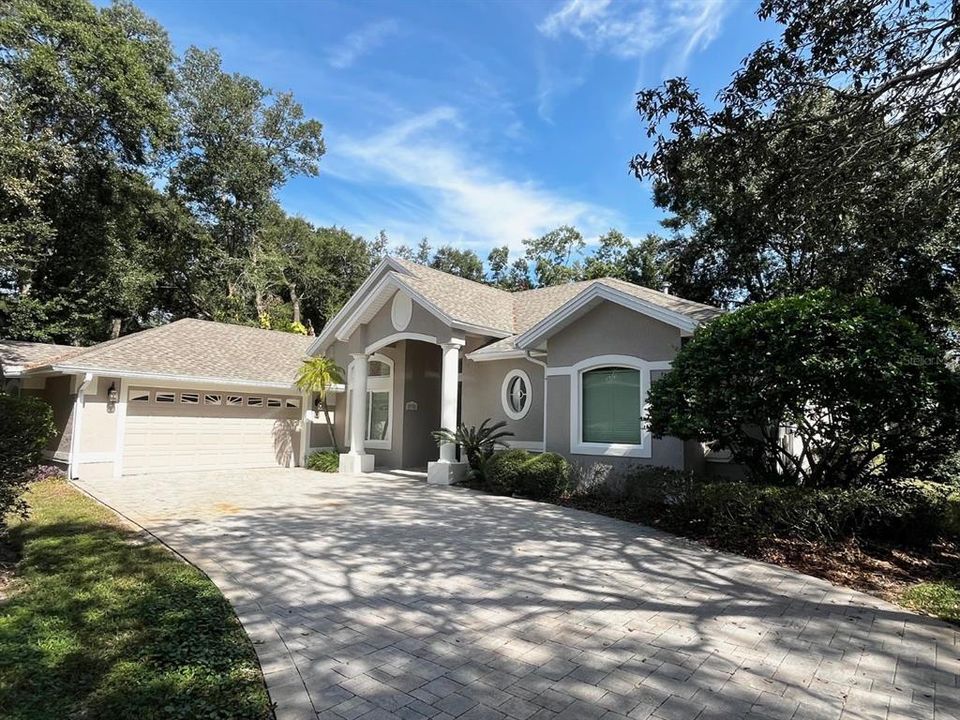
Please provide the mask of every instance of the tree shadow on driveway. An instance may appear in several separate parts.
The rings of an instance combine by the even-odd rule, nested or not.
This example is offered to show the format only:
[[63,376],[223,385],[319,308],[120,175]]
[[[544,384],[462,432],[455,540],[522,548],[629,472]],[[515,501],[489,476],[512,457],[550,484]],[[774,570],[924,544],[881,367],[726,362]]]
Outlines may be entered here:
[[960,717],[959,644],[956,628],[825,581],[724,553],[646,527],[567,508],[405,480],[290,472],[243,486],[238,479],[207,479],[203,495],[237,504],[239,512],[214,516],[178,499],[197,496],[196,480],[179,479],[132,489],[117,483],[90,490],[134,519],[150,516],[151,502],[166,509],[143,524],[207,572],[226,591],[255,642],[275,700],[293,696],[301,683],[309,691],[311,708],[323,717],[429,717],[441,711],[455,717],[602,717],[721,718]]

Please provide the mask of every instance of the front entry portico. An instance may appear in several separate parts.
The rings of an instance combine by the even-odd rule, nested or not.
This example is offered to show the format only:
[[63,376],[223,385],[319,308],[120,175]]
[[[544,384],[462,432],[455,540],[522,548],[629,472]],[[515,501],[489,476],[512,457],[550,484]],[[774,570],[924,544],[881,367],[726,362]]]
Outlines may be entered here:
[[452,337],[438,343],[436,337],[410,333],[394,333],[366,345],[361,352],[350,352],[347,367],[347,392],[340,407],[346,416],[345,429],[348,451],[340,455],[339,470],[344,473],[354,474],[373,471],[374,465],[395,468],[427,468],[428,483],[449,484],[464,479],[467,465],[457,461],[455,444],[449,443],[438,449],[430,433],[440,428],[455,428],[459,417],[458,396],[461,349],[464,345],[464,339]]

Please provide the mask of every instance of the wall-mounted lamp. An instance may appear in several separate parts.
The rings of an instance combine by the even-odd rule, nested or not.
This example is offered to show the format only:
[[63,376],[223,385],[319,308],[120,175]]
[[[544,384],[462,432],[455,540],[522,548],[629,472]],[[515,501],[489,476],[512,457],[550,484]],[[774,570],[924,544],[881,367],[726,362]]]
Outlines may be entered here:
[[111,385],[107,391],[107,398],[109,403],[113,404],[118,402],[119,398],[119,392],[116,387],[115,383],[111,383]]

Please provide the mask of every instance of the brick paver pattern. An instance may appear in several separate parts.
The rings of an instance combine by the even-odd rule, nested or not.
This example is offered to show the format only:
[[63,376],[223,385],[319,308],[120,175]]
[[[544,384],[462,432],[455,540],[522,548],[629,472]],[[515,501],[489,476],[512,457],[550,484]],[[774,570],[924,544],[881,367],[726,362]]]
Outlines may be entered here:
[[356,477],[279,469],[220,473],[176,474],[81,483],[81,487],[142,525],[208,573],[230,599],[256,647],[279,720],[421,720],[623,720],[863,718],[943,719],[960,717],[960,637],[957,629],[854,591],[786,570],[722,553],[638,525],[545,504],[493,496],[387,475]]

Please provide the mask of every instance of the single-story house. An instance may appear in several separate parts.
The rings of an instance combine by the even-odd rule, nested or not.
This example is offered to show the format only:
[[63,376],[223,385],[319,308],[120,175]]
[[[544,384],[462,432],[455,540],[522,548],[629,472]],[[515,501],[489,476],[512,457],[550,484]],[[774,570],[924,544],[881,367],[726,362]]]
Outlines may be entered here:
[[440,448],[439,456],[429,433],[438,427],[453,428],[458,424],[477,425],[487,418],[506,421],[512,447],[559,452],[580,465],[641,463],[678,468],[696,468],[705,458],[704,446],[671,438],[653,439],[641,421],[646,395],[652,381],[668,370],[683,341],[702,323],[718,315],[721,310],[616,279],[606,278],[520,292],[508,292],[396,258],[385,259],[311,344],[310,354],[329,356],[348,370],[346,392],[336,395],[335,426],[350,450],[341,457],[341,471],[369,471],[376,465],[407,468],[427,466],[431,482],[454,482],[466,472],[452,444]]
[[393,257],[384,259],[317,338],[191,319],[179,321],[87,348],[33,345],[30,354],[18,343],[0,342],[0,356],[22,391],[46,398],[54,408],[59,432],[49,456],[67,465],[73,478],[102,474],[120,476],[162,471],[302,464],[309,451],[331,445],[323,414],[315,412],[315,398],[301,394],[292,383],[300,363],[307,356],[327,355],[346,370],[346,384],[331,389],[327,399],[343,472],[368,472],[376,467],[426,469],[430,482],[451,483],[463,477],[466,469],[452,444],[437,448],[431,431],[490,419],[506,421],[512,447],[561,453],[577,464],[619,466],[634,463],[700,470],[706,454],[702,445],[673,438],[654,439],[641,422],[650,383],[667,370],[685,338],[721,310],[616,279],[607,278],[512,293]]

